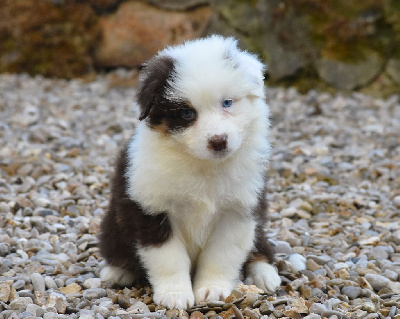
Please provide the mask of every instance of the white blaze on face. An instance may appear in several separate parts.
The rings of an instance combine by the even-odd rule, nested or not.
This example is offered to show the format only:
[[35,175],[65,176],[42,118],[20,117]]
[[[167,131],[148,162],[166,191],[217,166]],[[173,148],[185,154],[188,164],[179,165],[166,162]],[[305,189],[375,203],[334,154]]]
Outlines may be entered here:
[[[219,101],[210,106],[195,107],[198,114],[197,120],[195,124],[182,132],[178,134],[174,134],[173,138],[184,145],[190,153],[196,157],[203,159],[225,158],[228,157],[240,148],[246,136],[246,132],[249,128],[251,117],[247,116],[243,110],[246,99],[235,100],[229,110],[224,110]],[[226,146],[221,150],[216,150],[210,147],[210,141],[223,135],[226,140]]]

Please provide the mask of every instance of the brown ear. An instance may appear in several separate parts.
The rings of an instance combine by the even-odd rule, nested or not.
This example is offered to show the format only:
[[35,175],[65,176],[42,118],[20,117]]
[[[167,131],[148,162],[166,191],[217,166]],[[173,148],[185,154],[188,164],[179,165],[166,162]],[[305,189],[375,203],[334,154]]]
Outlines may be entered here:
[[153,106],[157,104],[161,99],[168,85],[168,79],[172,74],[174,66],[174,61],[171,57],[165,56],[155,57],[148,62],[142,72],[141,79],[137,94],[137,101],[140,107],[141,113],[139,119],[140,120],[146,119],[149,115]]

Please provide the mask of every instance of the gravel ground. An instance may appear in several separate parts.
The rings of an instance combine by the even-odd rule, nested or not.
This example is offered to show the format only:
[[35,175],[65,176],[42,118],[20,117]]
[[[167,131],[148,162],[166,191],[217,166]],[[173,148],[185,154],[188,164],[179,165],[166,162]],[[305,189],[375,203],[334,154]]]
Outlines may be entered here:
[[[400,318],[400,106],[398,96],[383,100],[356,93],[347,96],[310,93],[302,96],[292,89],[268,89],[273,125],[271,136],[274,146],[270,167],[270,220],[267,232],[277,249],[277,265],[284,284],[275,294],[265,295],[253,286],[240,286],[226,301],[197,306],[187,311],[167,310],[154,304],[148,286],[119,290],[100,282],[98,275],[103,261],[98,252],[96,236],[101,218],[107,208],[109,193],[109,179],[116,150],[131,134],[137,122],[135,113],[131,110],[133,74],[119,71],[88,81],[76,80],[70,81],[33,78],[23,75],[0,75],[0,318],[96,318],[189,317],[193,319],[257,318]],[[302,259],[306,260],[307,269],[300,269]]]

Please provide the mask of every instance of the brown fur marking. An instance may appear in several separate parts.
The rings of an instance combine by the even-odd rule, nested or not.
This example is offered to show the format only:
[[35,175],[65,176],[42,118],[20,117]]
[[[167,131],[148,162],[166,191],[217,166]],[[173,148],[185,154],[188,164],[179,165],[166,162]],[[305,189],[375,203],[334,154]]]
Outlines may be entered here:
[[109,209],[102,221],[100,228],[99,243],[100,252],[110,265],[120,267],[126,269],[135,273],[138,278],[145,278],[145,272],[136,252],[138,244],[142,246],[158,246],[165,242],[170,236],[172,231],[171,227],[167,214],[163,212],[157,215],[146,215],[140,205],[136,202],[130,199],[126,193],[127,185],[127,181],[125,175],[128,163],[127,148],[124,148],[117,160],[115,173],[112,182],[111,198],[110,202]]
[[265,235],[264,228],[267,221],[267,209],[268,205],[266,197],[266,192],[267,190],[265,185],[263,192],[259,196],[259,201],[258,206],[254,209],[253,214],[257,221],[255,242],[255,246],[253,250],[249,256],[243,268],[245,274],[248,264],[257,261],[264,261],[272,264],[274,260],[274,249],[272,245],[268,241]]
[[169,133],[179,131],[193,125],[197,118],[197,113],[193,119],[184,119],[181,112],[188,109],[195,110],[189,104],[182,100],[178,101],[172,101],[165,98],[165,92],[169,85],[167,81],[172,81],[172,77],[174,70],[174,59],[164,56],[162,57],[156,57],[150,60],[144,70],[137,94],[137,98],[141,111],[140,120],[147,119],[147,124],[152,128],[160,131],[164,133]]

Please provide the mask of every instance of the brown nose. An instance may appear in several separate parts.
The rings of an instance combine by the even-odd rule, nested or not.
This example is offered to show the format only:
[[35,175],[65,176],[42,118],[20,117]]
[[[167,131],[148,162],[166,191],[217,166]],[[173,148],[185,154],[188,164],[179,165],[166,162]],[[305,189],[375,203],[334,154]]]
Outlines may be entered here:
[[225,149],[226,149],[228,143],[226,134],[222,134],[224,135],[215,135],[208,139],[208,148],[213,150],[216,151],[222,151]]

